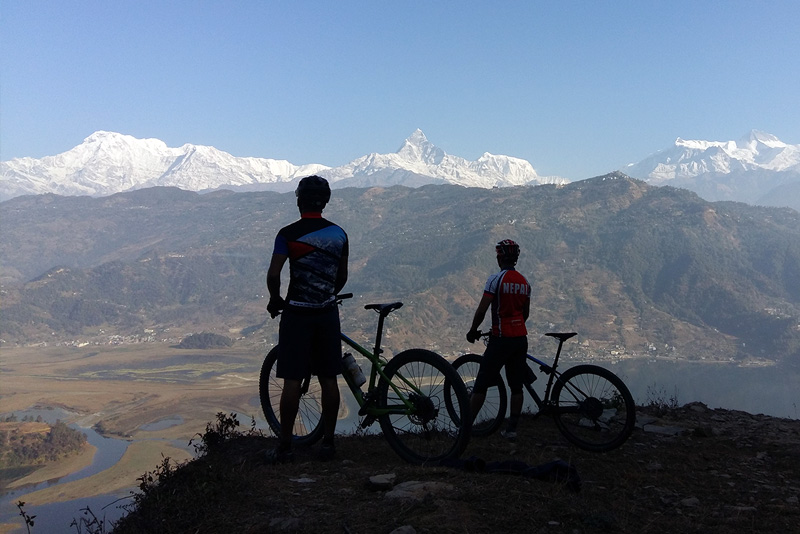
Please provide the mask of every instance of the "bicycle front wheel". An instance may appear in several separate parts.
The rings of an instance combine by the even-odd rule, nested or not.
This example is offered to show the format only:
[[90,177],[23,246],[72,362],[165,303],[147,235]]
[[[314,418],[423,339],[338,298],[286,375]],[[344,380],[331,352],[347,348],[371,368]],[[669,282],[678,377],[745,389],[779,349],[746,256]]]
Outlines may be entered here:
[[465,386],[451,364],[438,354],[423,349],[411,349],[394,356],[384,368],[388,380],[380,380],[377,391],[378,410],[390,410],[389,414],[379,415],[380,426],[389,444],[402,459],[415,464],[426,464],[460,456],[466,448],[470,433],[469,398]]
[[555,405],[554,416],[557,427],[568,440],[579,447],[592,452],[606,452],[623,444],[631,434],[635,425],[635,406],[632,396],[622,380],[609,370],[593,365],[579,365],[564,372],[555,383],[552,394]]
[[[321,388],[318,381],[309,377],[301,382],[301,394],[299,406],[293,429],[293,444],[300,446],[312,445],[322,438],[323,432],[321,394]],[[276,346],[268,354],[262,366],[259,379],[259,395],[262,408],[269,427],[276,435],[280,437],[281,427],[279,416],[280,399],[283,391],[283,379],[278,378],[276,374],[278,347]]]
[[[485,400],[480,410],[473,417],[473,422],[471,432],[472,436],[484,436],[492,434],[499,429],[505,418],[507,407],[507,393],[505,384],[501,376],[497,375],[496,379],[487,390]],[[462,379],[470,396],[482,361],[482,356],[475,354],[464,354],[453,361],[453,366]]]

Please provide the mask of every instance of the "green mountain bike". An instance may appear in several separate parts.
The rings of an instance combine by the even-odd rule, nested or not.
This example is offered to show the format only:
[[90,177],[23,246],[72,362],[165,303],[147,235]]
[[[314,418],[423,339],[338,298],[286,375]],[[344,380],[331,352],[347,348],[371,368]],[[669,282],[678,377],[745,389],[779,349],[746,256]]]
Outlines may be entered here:
[[[583,449],[595,452],[606,452],[623,444],[631,434],[635,425],[635,404],[631,394],[622,380],[609,370],[595,365],[583,364],[566,369],[563,373],[557,370],[559,357],[564,343],[577,333],[546,333],[560,342],[552,366],[529,354],[526,357],[527,376],[522,383],[538,409],[534,415],[551,415],[564,438]],[[473,422],[472,435],[481,436],[493,433],[502,425],[507,411],[508,394],[502,377],[498,374],[488,388],[485,402]],[[452,363],[471,392],[483,357],[476,354],[463,354]],[[534,367],[547,376],[543,397],[538,396],[532,385],[536,378]],[[488,337],[489,333],[481,333],[480,337]]]
[[[459,375],[450,363],[441,356],[431,351],[420,349],[404,350],[388,360],[382,356],[381,342],[385,317],[402,306],[402,302],[366,305],[365,309],[375,310],[379,315],[374,349],[370,352],[342,332],[341,340],[367,361],[370,368],[366,383],[361,388],[346,370],[342,376],[359,406],[360,427],[367,428],[377,421],[387,442],[399,456],[410,463],[421,464],[432,463],[460,456],[466,447],[470,436],[471,424],[461,424],[471,421],[468,392]],[[322,438],[321,391],[318,381],[309,377],[302,382],[300,406],[293,430],[295,444],[299,446],[312,445]],[[279,404],[284,382],[275,375],[278,351],[276,346],[268,354],[262,366],[259,383],[260,402],[269,426],[275,434],[280,435]],[[341,304],[344,299],[351,298],[352,294],[337,295],[337,304]]]

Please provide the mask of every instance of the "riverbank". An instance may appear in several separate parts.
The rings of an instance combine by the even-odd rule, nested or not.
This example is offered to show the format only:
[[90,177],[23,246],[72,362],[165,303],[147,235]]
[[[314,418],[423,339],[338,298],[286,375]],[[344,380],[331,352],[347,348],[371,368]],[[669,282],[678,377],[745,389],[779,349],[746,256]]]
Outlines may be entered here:
[[94,475],[78,480],[52,486],[20,496],[19,500],[24,501],[29,506],[36,506],[91,497],[98,494],[98,488],[102,488],[104,494],[128,493],[137,478],[147,471],[151,471],[160,464],[164,455],[179,463],[191,459],[192,455],[187,451],[160,441],[138,441],[131,443],[120,460],[112,467]]
[[89,443],[85,443],[78,452],[58,460],[57,462],[50,463],[24,477],[11,482],[5,487],[8,489],[13,489],[22,487],[28,485],[35,485],[44,482],[61,478],[78,471],[92,464],[97,448]]

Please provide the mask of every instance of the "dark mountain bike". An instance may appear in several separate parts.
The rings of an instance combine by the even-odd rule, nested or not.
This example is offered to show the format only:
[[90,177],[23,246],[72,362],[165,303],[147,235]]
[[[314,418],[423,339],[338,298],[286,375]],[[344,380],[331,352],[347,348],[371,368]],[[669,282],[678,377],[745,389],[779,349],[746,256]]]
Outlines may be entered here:
[[[558,362],[564,342],[577,334],[569,333],[546,333],[560,342],[553,363],[549,365],[533,356],[527,354],[526,365],[528,373],[524,381],[524,388],[532,398],[538,410],[534,415],[550,415],[565,438],[579,447],[592,452],[605,452],[620,446],[629,438],[635,426],[635,404],[631,394],[622,380],[609,370],[595,365],[585,364],[572,367],[562,373],[557,370]],[[498,374],[488,389],[485,402],[473,422],[472,435],[483,436],[493,433],[501,426],[506,414],[508,395],[503,377]],[[483,356],[475,354],[465,354],[456,359],[453,364],[471,393]],[[543,396],[539,397],[532,385],[536,379],[535,368],[548,377]],[[481,333],[481,337],[488,337],[489,333]]]
[[[459,375],[448,361],[436,353],[421,349],[410,349],[399,353],[389,360],[382,356],[381,341],[385,317],[402,306],[402,301],[383,304],[369,304],[364,308],[375,310],[379,315],[374,349],[370,351],[342,333],[342,341],[367,361],[370,367],[368,378],[363,389],[349,372],[344,371],[342,376],[359,406],[360,427],[367,428],[377,420],[388,443],[398,455],[408,462],[421,464],[459,457],[468,444],[471,425],[461,423],[471,420],[469,409],[469,394]],[[310,445],[322,438],[323,430],[321,415],[321,390],[318,381],[309,376],[302,383],[300,406],[293,430],[295,445]],[[260,401],[267,421],[272,431],[279,436],[281,427],[278,415],[283,383],[275,374],[278,351],[276,346],[268,353],[261,370],[259,384]],[[343,299],[351,298],[352,294],[337,295],[337,304],[341,304]]]

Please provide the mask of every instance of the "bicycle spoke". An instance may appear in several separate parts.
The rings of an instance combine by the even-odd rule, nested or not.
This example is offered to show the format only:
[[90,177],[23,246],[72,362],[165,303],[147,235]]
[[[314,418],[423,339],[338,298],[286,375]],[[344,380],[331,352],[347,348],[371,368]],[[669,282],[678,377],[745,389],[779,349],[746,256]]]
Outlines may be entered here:
[[[380,419],[381,426],[387,438],[398,453],[409,461],[420,463],[444,458],[461,452],[466,444],[464,428],[450,414],[456,410],[461,418],[468,413],[465,388],[451,366],[439,356],[427,351],[411,350],[395,357],[387,368],[387,374],[394,387],[383,381],[380,408],[402,404],[407,406],[406,413],[382,415]],[[452,388],[450,380],[460,394],[450,401],[452,408],[444,402]]]
[[566,438],[586,450],[603,451],[612,449],[623,443],[631,433],[635,420],[635,408],[631,395],[621,380],[608,370],[596,366],[584,365],[567,370],[560,378],[553,390],[553,399],[557,405],[555,412],[556,423]]
[[[506,414],[507,404],[507,393],[505,384],[501,376],[497,376],[496,382],[490,385],[487,390],[484,402],[478,414],[473,417],[472,434],[476,436],[484,436],[493,433],[501,426]],[[466,354],[456,359],[453,365],[461,377],[470,396],[483,357],[475,354]]]
[[[322,437],[321,400],[321,390],[317,379],[312,379],[303,386],[304,392],[301,397],[297,415],[293,429],[294,440],[297,445],[309,445],[314,443]],[[280,401],[283,389],[283,380],[276,376],[277,348],[274,348],[268,355],[262,367],[259,382],[259,392],[262,409],[272,432],[276,435],[280,435],[281,424],[279,419]]]

